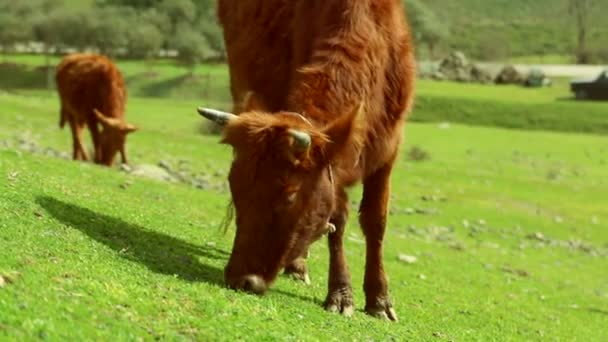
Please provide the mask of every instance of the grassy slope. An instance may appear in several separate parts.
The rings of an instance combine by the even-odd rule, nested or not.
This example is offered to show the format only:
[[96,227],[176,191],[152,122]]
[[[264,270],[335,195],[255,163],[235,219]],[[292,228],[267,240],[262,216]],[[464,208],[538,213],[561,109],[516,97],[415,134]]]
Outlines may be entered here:
[[[606,261],[608,209],[605,173],[608,156],[608,142],[602,137],[570,134],[536,133],[458,126],[442,129],[430,124],[409,124],[405,151],[415,144],[430,152],[431,161],[411,163],[403,155],[397,162],[393,180],[393,199],[385,258],[400,323],[392,324],[376,321],[358,311],[351,320],[324,313],[319,306],[326,292],[327,252],[323,241],[314,245],[310,262],[313,285],[308,288],[281,277],[267,296],[260,298],[227,290],[221,286],[222,270],[231,247],[231,233],[225,236],[217,230],[229,194],[130,178],[113,170],[6,150],[0,153],[0,274],[20,273],[13,282],[0,289],[0,339],[87,337],[108,338],[152,337],[214,339],[255,338],[313,340],[373,339],[428,340],[438,337],[461,340],[579,339],[583,341],[607,339],[608,287]],[[217,182],[224,179],[231,152],[215,143],[218,138],[195,135],[198,119],[192,110],[198,103],[167,100],[133,99],[129,105],[129,118],[144,128],[128,140],[133,163],[154,163],[163,158],[186,159],[203,172],[215,174]],[[57,129],[56,99],[0,95],[0,143],[25,132],[42,145],[68,150],[68,133]],[[354,216],[348,228],[346,246],[353,277],[357,307],[361,308],[364,246]],[[436,215],[405,215],[404,208],[438,209]],[[411,266],[396,260],[399,253],[415,254],[420,260]],[[525,237],[538,231],[554,241],[552,246]],[[420,197],[435,194],[447,197],[447,202],[424,202]],[[125,189],[119,187],[130,179],[134,183]],[[594,246],[576,245],[578,239]]]
[[[544,0],[531,1],[525,0],[502,0],[498,1],[470,0],[453,1],[443,0],[428,0],[424,2],[444,21],[451,27],[450,46],[472,53],[479,50],[481,45],[489,41],[496,40],[504,42],[513,56],[541,55],[570,52],[575,45],[576,37],[573,20],[568,16],[566,1]],[[606,26],[601,24],[608,9],[608,2],[598,0],[591,14],[592,18],[589,37],[591,45],[597,45],[607,32]],[[490,46],[497,47],[496,43]]]
[[[608,102],[583,103],[572,101],[567,80],[557,78],[553,87],[540,89],[529,89],[513,86],[463,85],[458,83],[423,81],[418,81],[416,108],[412,120],[422,122],[448,121],[469,124],[525,129],[576,132],[608,133],[608,123],[605,119],[608,114]],[[202,65],[198,67],[195,78],[184,76],[185,70],[174,65],[169,61],[157,61],[151,66],[139,61],[120,61],[119,65],[125,76],[129,91],[132,96],[180,99],[214,99],[208,104],[220,106],[225,109],[231,109],[228,82],[228,73],[225,65]],[[46,76],[44,71],[36,71],[36,67],[44,63],[40,56],[17,55],[7,58],[10,63],[17,63],[19,67],[0,65],[0,88],[9,89],[14,92],[29,94],[34,93],[48,97],[48,92],[40,90],[46,87]],[[53,65],[59,61],[55,56],[52,60]]]

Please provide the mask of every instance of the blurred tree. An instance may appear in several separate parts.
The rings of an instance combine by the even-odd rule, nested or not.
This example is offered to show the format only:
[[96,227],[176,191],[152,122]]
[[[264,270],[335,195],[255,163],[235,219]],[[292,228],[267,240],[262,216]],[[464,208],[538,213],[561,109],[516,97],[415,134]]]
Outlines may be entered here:
[[589,63],[590,55],[587,46],[587,42],[590,26],[591,28],[591,16],[599,0],[567,0],[569,13],[575,21],[577,38],[577,45],[575,53],[576,57],[576,63],[583,64]]
[[61,8],[44,14],[39,13],[32,17],[30,23],[34,37],[37,41],[43,43],[44,52],[46,57],[45,70],[46,70],[47,88],[50,89],[53,87],[53,79],[54,69],[51,64],[51,56],[59,46],[63,44],[63,33],[65,30],[68,14]]
[[449,29],[444,23],[440,21],[433,11],[422,2],[418,0],[402,0],[405,6],[408,19],[412,27],[413,37],[418,44],[423,44],[427,46],[430,59],[434,57],[438,46],[449,37]]
[[69,47],[81,50],[88,48],[94,47],[91,37],[97,17],[96,11],[89,9],[63,9],[64,15],[59,23],[60,27],[58,29],[60,32],[61,37],[60,48],[65,48]]
[[91,44],[90,34],[93,29],[92,25],[97,18],[96,14],[93,10],[85,9],[75,9],[64,7],[57,7],[47,12],[41,12],[32,17],[31,21],[31,25],[34,32],[34,38],[48,46],[48,50],[55,50],[59,51],[63,48],[72,47],[83,49]]
[[[223,32],[216,19],[216,0],[100,0],[95,1],[100,7],[117,6],[128,6],[136,9],[144,16],[146,21],[155,25],[164,36],[163,48],[177,50],[176,46],[178,37],[178,32],[187,32],[188,36],[192,31],[196,31],[201,35],[207,43],[204,48],[208,57],[224,59],[225,54],[224,50]],[[192,37],[186,37],[180,40],[190,39]]]
[[30,0],[26,1],[0,1],[0,13],[10,14],[16,17],[24,19],[36,14],[37,13],[47,13],[55,8],[63,5],[63,0]]
[[588,48],[589,54],[589,62],[597,64],[608,64],[608,35],[601,31],[596,31],[590,36]]
[[166,13],[161,12],[156,8],[152,7],[145,10],[138,10],[139,20],[140,22],[144,22],[153,25],[158,28],[161,33],[167,32],[171,29],[170,24],[170,20]]
[[30,39],[32,35],[31,26],[24,20],[16,17],[7,12],[0,12],[0,48],[4,56],[5,56],[8,51],[17,43],[26,41]]
[[130,57],[137,58],[150,59],[157,55],[162,46],[163,40],[163,36],[158,27],[140,17],[135,24],[132,29],[127,32],[128,40],[128,53]]
[[182,26],[191,26],[197,17],[197,6],[190,0],[164,0],[158,5],[158,9],[161,13],[165,13],[168,17],[170,22],[170,34],[177,34],[178,29],[181,29]]
[[217,11],[216,0],[200,0],[195,3],[199,9],[198,29],[206,39],[211,49],[215,52],[214,59],[225,61],[226,56],[223,33],[223,30],[219,24],[217,17]]
[[198,0],[194,2],[198,9],[199,20],[208,20],[216,23],[216,18],[217,0]]
[[179,54],[177,60],[188,68],[190,76],[193,76],[196,65],[202,62],[209,54],[210,48],[208,43],[202,35],[196,31],[186,26],[181,26],[175,38],[174,44]]
[[110,6],[126,6],[138,8],[140,9],[153,7],[158,5],[162,0],[96,0],[95,4],[101,7],[109,5]]
[[106,7],[102,8],[94,8],[93,13],[88,24],[88,36],[89,40],[93,46],[97,47],[100,53],[111,56],[115,55],[118,49],[127,47],[128,41],[127,33],[131,30],[131,24],[136,20],[135,10],[125,7]]
[[201,20],[198,25],[199,29],[198,31],[201,32],[208,44],[209,48],[215,52],[214,59],[219,60],[225,60],[226,56],[223,33],[222,29],[215,21],[207,20]]
[[39,13],[44,13],[49,11],[55,7],[61,5],[61,0],[32,0],[30,1],[0,1],[0,45],[2,51],[6,51],[12,47],[17,43],[23,43],[33,38],[33,32],[30,21]]

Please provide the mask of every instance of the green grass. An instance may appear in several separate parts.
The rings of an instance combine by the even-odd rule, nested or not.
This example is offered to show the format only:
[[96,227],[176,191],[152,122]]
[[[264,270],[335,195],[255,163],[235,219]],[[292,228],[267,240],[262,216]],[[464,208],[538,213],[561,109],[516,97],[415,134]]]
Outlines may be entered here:
[[94,4],[94,0],[63,0],[63,3],[68,6],[71,7],[79,6],[80,7],[86,7],[91,6]]
[[[20,139],[69,152],[69,133],[58,129],[58,102],[56,98],[25,91],[26,96],[0,93],[0,274],[13,281],[0,288],[0,340],[133,340],[137,339],[198,340],[556,340],[602,341],[608,339],[608,267],[608,205],[606,172],[608,160],[608,142],[601,136],[510,130],[452,125],[447,128],[432,124],[410,123],[406,128],[406,143],[395,167],[389,227],[386,238],[385,261],[399,322],[391,323],[374,320],[360,311],[364,302],[362,287],[364,244],[353,213],[348,228],[345,241],[358,310],[350,320],[323,311],[320,304],[326,293],[328,255],[324,240],[314,245],[309,263],[313,284],[307,287],[282,276],[265,297],[250,296],[223,288],[222,271],[231,248],[232,232],[224,235],[219,228],[230,195],[224,190],[198,190],[186,185],[162,183],[129,176],[115,170],[22,152],[18,147]],[[224,183],[231,156],[229,148],[217,144],[218,137],[197,135],[200,120],[194,109],[200,101],[132,98],[128,104],[129,120],[143,127],[128,140],[132,164],[185,160],[218,183]],[[411,162],[406,154],[413,145],[421,147],[431,155],[427,162]],[[400,253],[418,256],[418,262],[408,265],[397,260]],[[427,209],[432,215],[408,215],[409,208]],[[435,87],[422,83],[420,92],[430,94]],[[445,197],[445,201],[423,201],[422,196]],[[527,237],[540,231],[546,240],[542,241]],[[352,190],[352,200],[358,200],[359,187]]]

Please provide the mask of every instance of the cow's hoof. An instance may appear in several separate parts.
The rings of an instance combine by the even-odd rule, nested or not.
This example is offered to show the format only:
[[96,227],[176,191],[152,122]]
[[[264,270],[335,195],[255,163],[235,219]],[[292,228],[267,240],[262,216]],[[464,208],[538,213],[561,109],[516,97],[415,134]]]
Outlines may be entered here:
[[286,274],[292,277],[294,280],[303,282],[306,285],[311,285],[311,280],[309,274],[306,272],[302,273],[298,272],[291,272],[285,271],[285,275]]
[[289,275],[294,279],[298,281],[302,281],[304,284],[309,285],[311,284],[310,276],[309,276],[306,265],[306,262],[304,258],[298,258],[293,261],[285,267],[284,274]]
[[346,317],[351,317],[354,311],[354,306],[352,293],[352,289],[349,287],[345,287],[332,291],[328,294],[324,304],[325,309],[330,312],[339,313]]
[[385,299],[379,301],[374,305],[366,305],[365,310],[366,313],[374,317],[386,320],[393,321],[398,321],[397,315],[391,304],[390,300]]

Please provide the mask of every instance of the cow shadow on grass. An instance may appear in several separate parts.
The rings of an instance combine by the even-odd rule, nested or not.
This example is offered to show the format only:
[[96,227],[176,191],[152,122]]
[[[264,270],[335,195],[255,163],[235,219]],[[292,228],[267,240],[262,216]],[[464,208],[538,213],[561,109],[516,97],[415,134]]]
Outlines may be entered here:
[[[199,246],[163,233],[152,231],[140,226],[126,222],[118,218],[103,214],[47,196],[41,196],[36,199],[37,203],[50,215],[67,226],[79,230],[93,239],[111,248],[125,259],[142,264],[155,273],[176,276],[186,281],[204,282],[224,287],[223,270],[217,267],[201,263],[198,257],[226,262],[229,255],[226,251],[210,246]],[[323,302],[318,298],[314,298],[274,288],[269,291],[285,296],[313,303],[320,306]]]
[[37,198],[36,202],[53,217],[68,226],[79,230],[95,240],[109,247],[115,251],[122,257],[128,260],[140,263],[153,272],[174,276],[187,281],[198,281],[223,286],[223,271],[217,267],[201,263],[199,257],[217,260],[226,260],[228,255],[225,251],[209,246],[199,246],[159,232],[151,231],[143,227],[126,222],[114,217],[103,214],[47,196]]

